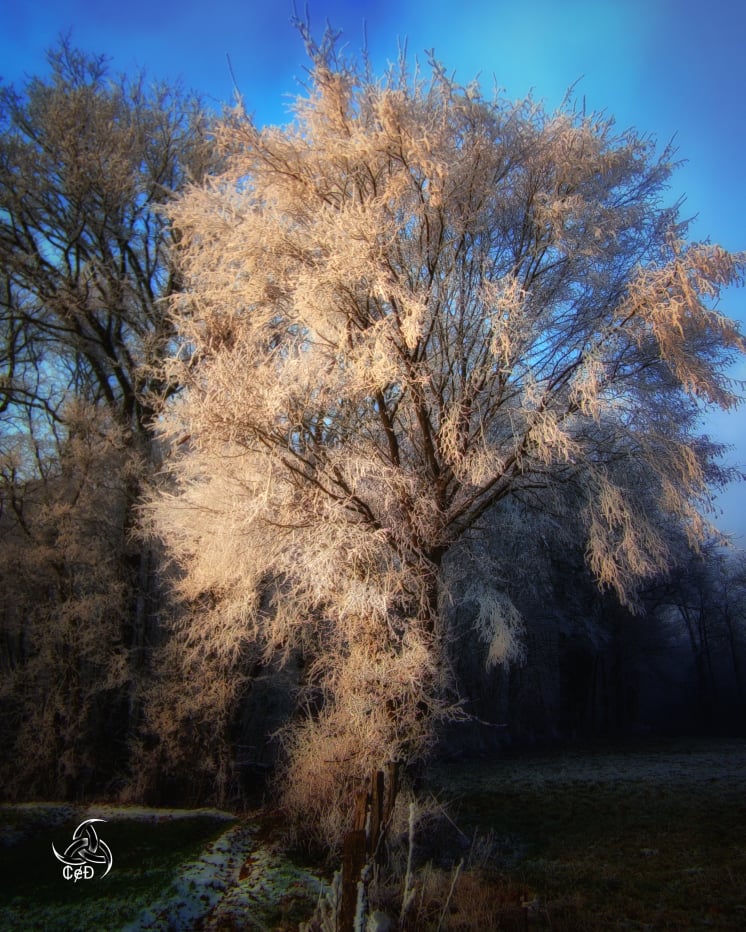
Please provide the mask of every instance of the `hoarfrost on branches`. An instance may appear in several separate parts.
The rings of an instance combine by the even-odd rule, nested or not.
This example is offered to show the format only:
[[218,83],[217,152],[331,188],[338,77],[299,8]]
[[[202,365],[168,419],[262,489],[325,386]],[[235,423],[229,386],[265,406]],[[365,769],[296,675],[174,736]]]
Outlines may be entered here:
[[[325,821],[328,838],[343,824],[345,789],[390,757],[411,760],[427,750],[437,720],[455,714],[447,664],[444,557],[489,515],[494,528],[506,502],[562,501],[586,542],[588,563],[600,582],[632,606],[639,579],[666,566],[667,546],[658,517],[682,524],[694,540],[706,531],[697,506],[707,501],[711,447],[696,442],[700,402],[729,407],[738,401],[724,371],[745,344],[735,324],[713,308],[721,287],[740,281],[745,258],[711,245],[685,243],[686,226],[662,200],[675,156],[632,131],[619,132],[607,117],[486,98],[451,81],[434,61],[429,74],[408,75],[405,63],[378,82],[326,45],[315,56],[310,88],[288,125],[260,129],[238,108],[216,130],[226,172],[188,190],[169,211],[178,234],[183,292],[173,301],[173,322],[183,347],[168,365],[165,381],[185,388],[161,413],[162,438],[172,444],[169,487],[153,494],[145,515],[182,569],[181,592],[192,603],[210,597],[190,624],[211,650],[233,652],[255,637],[270,651],[299,649],[307,654],[306,715],[287,736],[286,801],[299,816]],[[505,594],[481,590],[477,626],[493,662],[520,658],[520,618]]]

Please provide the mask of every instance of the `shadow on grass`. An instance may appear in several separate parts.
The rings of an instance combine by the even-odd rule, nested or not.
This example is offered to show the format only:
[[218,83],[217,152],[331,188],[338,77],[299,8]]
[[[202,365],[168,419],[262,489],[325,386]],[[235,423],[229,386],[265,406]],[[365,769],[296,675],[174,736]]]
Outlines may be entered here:
[[[496,919],[499,928],[551,928],[555,930],[636,929],[744,929],[746,921],[746,742],[707,743],[676,747],[630,749],[626,752],[537,755],[439,769],[432,783],[456,801],[452,812],[464,832],[489,832],[494,839],[493,856],[480,874],[479,889],[483,898],[499,901],[506,890],[522,890],[522,917],[516,917],[514,907]],[[478,928],[467,923],[468,908],[475,909],[478,898],[472,889],[471,904],[459,918],[459,898],[454,896],[452,916],[441,928]]]

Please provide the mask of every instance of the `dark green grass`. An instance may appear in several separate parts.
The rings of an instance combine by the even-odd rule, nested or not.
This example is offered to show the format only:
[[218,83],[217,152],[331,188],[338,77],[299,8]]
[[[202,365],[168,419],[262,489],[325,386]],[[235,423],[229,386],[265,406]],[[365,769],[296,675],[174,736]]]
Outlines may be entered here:
[[[423,858],[434,865],[428,881],[419,876],[415,932],[431,930],[549,929],[573,932],[601,929],[649,930],[746,930],[746,741],[677,744],[504,757],[478,763],[444,765],[431,773],[431,785],[459,828],[459,843],[449,861],[438,840],[423,838]],[[232,825],[214,814],[143,821],[120,812],[96,827],[115,857],[109,876],[76,884],[64,881],[51,847],[66,848],[75,828],[88,815],[83,809],[0,807],[0,930],[117,930],[161,898],[181,865],[193,859]],[[288,885],[255,854],[242,869],[234,915],[261,914],[267,928],[292,928],[308,907],[305,900],[292,915],[281,912]],[[447,864],[464,864],[452,890],[453,872]],[[256,846],[263,847],[262,829],[256,828]],[[269,821],[264,829],[273,837],[277,827]],[[266,881],[270,873],[277,881],[270,891]]]
[[87,816],[83,810],[68,811],[68,816],[60,821],[60,812],[50,808],[0,807],[0,824],[4,831],[4,843],[0,843],[0,929],[117,929],[133,919],[168,887],[178,865],[195,857],[230,825],[225,819],[209,814],[196,814],[188,818],[159,817],[157,821],[127,818],[125,809],[95,826],[100,838],[106,842],[113,854],[113,868],[107,876],[76,883],[62,879],[62,866],[53,855],[52,844],[61,852],[69,845],[75,828]]
[[629,750],[610,754],[589,753],[545,755],[496,761],[466,768],[440,768],[433,781],[456,799],[452,811],[464,832],[492,833],[494,856],[481,876],[481,888],[498,898],[502,887],[521,890],[522,900],[531,904],[518,919],[507,911],[497,928],[532,927],[560,930],[637,929],[673,930],[746,928],[746,741]]

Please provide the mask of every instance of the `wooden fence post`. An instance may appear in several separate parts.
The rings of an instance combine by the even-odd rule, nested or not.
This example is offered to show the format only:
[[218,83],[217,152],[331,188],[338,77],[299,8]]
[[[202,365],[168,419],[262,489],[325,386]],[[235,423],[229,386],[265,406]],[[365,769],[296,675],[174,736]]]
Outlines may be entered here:
[[373,859],[382,864],[385,856],[385,847],[383,843],[398,791],[398,764],[392,761],[387,767],[387,772],[375,771],[367,789],[356,794],[353,828],[345,837],[343,843],[342,887],[337,929],[341,932],[356,932],[355,926],[356,918],[363,920],[367,909],[366,898]]
[[354,932],[359,892],[358,887],[363,881],[363,873],[366,863],[366,835],[364,830],[354,830],[347,833],[343,843],[342,888],[338,927],[339,932]]

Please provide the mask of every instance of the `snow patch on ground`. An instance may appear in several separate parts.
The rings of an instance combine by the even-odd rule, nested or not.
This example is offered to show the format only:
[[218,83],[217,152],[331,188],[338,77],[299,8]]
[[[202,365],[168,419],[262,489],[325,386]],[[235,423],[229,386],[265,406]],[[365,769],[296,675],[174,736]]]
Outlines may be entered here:
[[212,910],[230,887],[238,881],[240,870],[254,843],[254,831],[244,823],[239,823],[219,837],[196,859],[181,867],[168,893],[161,899],[144,910],[139,917],[124,928],[124,932],[139,932],[143,930],[168,930],[193,928],[196,922]]
[[[222,810],[207,808],[187,810],[99,804],[87,806],[51,803],[0,805],[0,844],[10,848],[28,837],[35,837],[57,827],[91,818],[100,818],[112,822],[137,821],[160,824],[171,821],[205,817],[226,821],[226,830],[194,859],[178,866],[169,886],[156,901],[143,906],[138,916],[123,927],[128,932],[188,932],[197,927],[204,930],[233,928],[274,929],[277,916],[310,915],[318,899],[323,881],[296,865],[258,837],[256,823],[246,820],[237,821],[235,815]],[[79,928],[100,927],[100,904],[82,902],[36,909],[31,928],[73,928],[66,922],[80,923]],[[1,912],[0,927],[20,928],[23,906],[19,903],[8,903]],[[98,909],[94,919],[87,906]],[[117,923],[112,928],[123,928]]]
[[310,914],[323,884],[318,878],[298,867],[278,853],[258,843],[254,826],[243,822],[226,831],[196,859],[181,867],[167,894],[144,910],[137,919],[125,926],[123,932],[169,932],[194,929],[197,924],[204,930],[232,928],[267,929],[279,908],[289,911],[296,902]]
[[295,907],[307,917],[311,914],[323,887],[322,880],[294,864],[277,852],[265,847],[255,848],[245,862],[238,882],[227,894],[210,914],[202,926],[206,930],[216,930],[228,928],[242,928],[271,929],[279,913],[289,916]]

